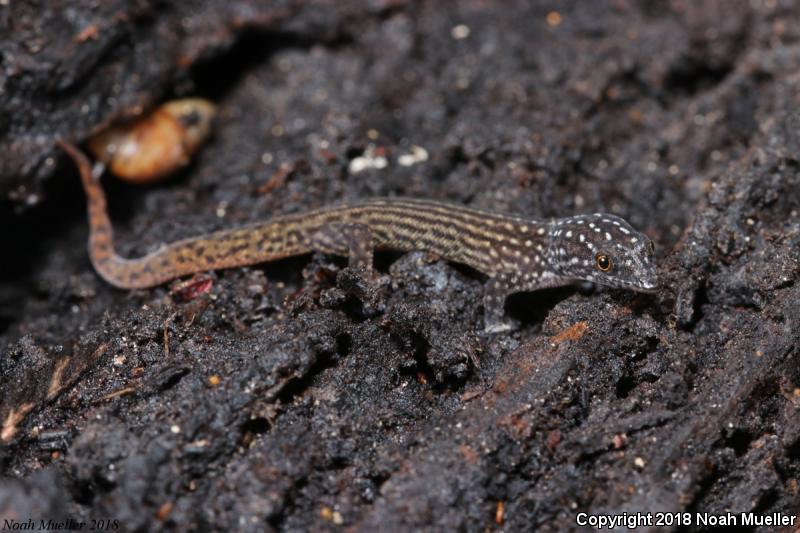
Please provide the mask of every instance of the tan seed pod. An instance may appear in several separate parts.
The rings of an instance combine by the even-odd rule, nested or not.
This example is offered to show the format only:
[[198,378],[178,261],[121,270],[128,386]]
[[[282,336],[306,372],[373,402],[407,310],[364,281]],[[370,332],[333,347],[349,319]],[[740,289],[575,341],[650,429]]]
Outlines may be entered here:
[[149,183],[165,177],[188,164],[209,134],[216,109],[210,101],[198,98],[186,98],[165,103],[149,114],[129,123],[113,126],[91,138],[88,145],[95,157],[106,164],[114,174],[126,181],[136,183]]

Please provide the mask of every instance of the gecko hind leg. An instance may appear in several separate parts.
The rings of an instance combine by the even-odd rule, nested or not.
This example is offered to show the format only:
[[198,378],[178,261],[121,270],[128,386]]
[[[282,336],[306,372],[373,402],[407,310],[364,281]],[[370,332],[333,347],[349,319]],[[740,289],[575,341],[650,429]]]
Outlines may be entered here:
[[317,230],[311,237],[310,242],[313,249],[320,252],[348,256],[348,266],[352,268],[363,269],[369,277],[372,277],[373,251],[374,246],[371,229],[367,226],[362,224],[348,224],[330,224]]
[[385,305],[380,291],[381,281],[373,272],[373,250],[374,244],[371,231],[367,226],[360,224],[343,223],[330,225],[319,229],[310,239],[311,245],[314,250],[322,252],[348,256],[348,268],[339,272],[337,276],[337,286],[344,298],[348,295],[355,297],[361,303],[359,313],[364,317],[376,316],[384,311]]

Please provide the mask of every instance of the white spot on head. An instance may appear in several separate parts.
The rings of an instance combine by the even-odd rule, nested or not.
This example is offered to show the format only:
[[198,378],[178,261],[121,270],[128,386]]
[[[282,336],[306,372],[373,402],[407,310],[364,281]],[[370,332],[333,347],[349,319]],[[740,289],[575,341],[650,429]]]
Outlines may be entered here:
[[581,260],[577,257],[574,257],[570,259],[570,264],[578,264],[580,261]]
[[523,233],[527,233],[529,229],[527,225],[523,225],[518,229]]
[[592,222],[593,223],[589,223],[589,227],[591,228],[595,228],[595,224]]
[[545,233],[545,228],[543,227],[539,227],[537,230],[537,234],[540,235],[544,235]]
[[568,231],[567,231],[565,235],[567,238],[571,238],[572,236],[572,231],[570,230]]
[[536,246],[536,250],[540,252],[542,252],[544,250],[542,245],[541,244],[537,244]]
[[587,260],[583,260],[583,266],[589,266],[590,262]]
[[636,237],[632,237],[630,240],[631,243],[635,243],[639,241],[638,240]]
[[599,227],[594,227],[593,230],[594,232],[599,233],[601,232],[599,231],[601,231]]
[[523,261],[525,264],[529,264],[530,262],[530,258],[529,256],[525,256],[523,257]]
[[526,240],[525,242],[525,246],[527,247],[531,247],[533,244],[534,243],[530,240]]
[[579,234],[579,240],[582,244],[585,240],[585,235],[583,234]]
[[620,227],[620,231],[627,235],[627,234],[631,233],[628,230],[622,227]]
[[605,235],[606,240],[612,240],[612,237],[610,233],[606,232]]

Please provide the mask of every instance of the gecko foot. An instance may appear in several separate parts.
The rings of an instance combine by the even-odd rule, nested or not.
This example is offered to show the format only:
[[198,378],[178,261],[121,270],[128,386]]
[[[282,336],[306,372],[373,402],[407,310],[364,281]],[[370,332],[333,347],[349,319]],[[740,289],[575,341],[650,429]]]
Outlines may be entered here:
[[381,314],[385,309],[385,303],[382,289],[388,284],[388,279],[384,277],[375,275],[372,271],[357,267],[347,267],[337,273],[337,288],[341,290],[346,297],[353,298],[360,303],[360,314],[366,317],[372,317]]
[[485,325],[484,332],[488,334],[492,334],[513,331],[519,328],[519,324],[515,321],[507,320],[502,320],[500,321],[490,321]]

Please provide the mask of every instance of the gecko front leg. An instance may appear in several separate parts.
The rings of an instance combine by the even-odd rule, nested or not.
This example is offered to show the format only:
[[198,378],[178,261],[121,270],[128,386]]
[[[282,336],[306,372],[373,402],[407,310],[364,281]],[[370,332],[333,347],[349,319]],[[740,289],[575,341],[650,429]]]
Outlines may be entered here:
[[504,308],[506,297],[516,290],[510,281],[510,277],[504,273],[499,273],[489,279],[484,286],[484,295],[483,299],[484,307],[484,330],[488,333],[498,333],[512,330],[517,328],[518,324],[511,320],[503,317],[505,316]]

